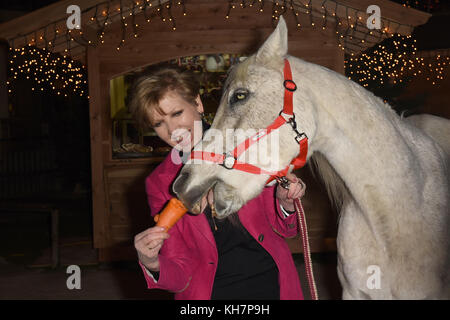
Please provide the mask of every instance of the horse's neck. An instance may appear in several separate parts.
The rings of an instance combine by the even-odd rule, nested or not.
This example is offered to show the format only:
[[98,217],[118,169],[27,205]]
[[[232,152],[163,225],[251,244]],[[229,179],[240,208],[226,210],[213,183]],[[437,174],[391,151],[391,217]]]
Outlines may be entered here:
[[[326,106],[319,107],[318,114],[318,125],[317,134],[313,143],[316,150],[321,152],[344,182],[354,200],[360,208],[378,239],[383,237],[376,232],[385,233],[388,226],[396,225],[392,219],[396,219],[394,212],[403,200],[396,198],[403,196],[399,193],[394,197],[388,195],[395,191],[408,189],[408,179],[414,179],[411,174],[413,162],[408,145],[399,131],[398,124],[392,111],[381,106],[374,96],[358,97],[367,101],[344,101],[342,105]],[[412,194],[407,191],[403,194]],[[414,185],[412,180],[410,185]]]

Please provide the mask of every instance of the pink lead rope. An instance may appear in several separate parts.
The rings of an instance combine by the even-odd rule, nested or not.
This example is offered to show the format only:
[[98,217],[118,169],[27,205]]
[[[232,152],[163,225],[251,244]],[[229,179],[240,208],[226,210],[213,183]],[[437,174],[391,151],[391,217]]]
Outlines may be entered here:
[[315,283],[312,265],[310,251],[309,240],[306,221],[304,211],[300,200],[299,198],[294,200],[294,204],[298,217],[299,225],[301,233],[303,248],[304,259],[306,274],[309,286],[311,298],[313,300],[319,300],[317,292],[316,284]]

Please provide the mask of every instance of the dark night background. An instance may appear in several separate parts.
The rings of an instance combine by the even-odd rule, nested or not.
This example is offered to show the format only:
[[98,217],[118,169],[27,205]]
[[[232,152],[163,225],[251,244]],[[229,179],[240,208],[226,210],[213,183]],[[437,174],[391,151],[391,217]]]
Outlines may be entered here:
[[[9,119],[0,119],[0,152],[8,150],[28,152],[32,151],[44,158],[45,166],[36,171],[14,173],[13,179],[29,181],[29,189],[14,189],[7,179],[0,174],[0,203],[5,199],[50,201],[57,204],[60,209],[60,234],[65,236],[61,243],[61,247],[70,248],[74,243],[83,246],[80,253],[70,252],[80,261],[97,262],[92,243],[92,210],[89,105],[87,94],[83,96],[71,94],[67,97],[59,95],[53,90],[31,91],[34,81],[23,79],[15,81],[13,90],[8,99],[11,111]],[[34,261],[42,255],[49,257],[48,248],[49,238],[47,217],[40,217],[32,213],[19,215],[2,211],[0,215],[0,275],[5,268],[17,269]],[[404,1],[399,0],[394,2],[405,4],[432,14],[428,22],[414,30],[413,35],[417,41],[417,50],[450,49],[450,0]],[[46,0],[41,1],[33,0],[23,1],[4,0],[0,2],[0,24],[58,1]],[[151,297],[143,284],[140,272],[133,261],[133,267],[121,268],[125,279],[114,282],[110,277],[103,280],[109,284],[119,282],[130,290],[126,293],[131,297],[147,298]],[[380,88],[367,88],[378,95],[391,98],[394,103],[404,90],[405,86],[387,86]],[[103,299],[108,296],[107,287],[103,288],[96,269],[85,269],[87,275],[101,292],[94,298]],[[8,288],[13,288],[12,280],[0,278],[0,299],[6,295]],[[66,274],[62,271],[58,280],[64,285]],[[416,97],[412,99],[409,103],[413,105],[421,103]],[[64,287],[65,297],[72,297]],[[46,284],[37,280],[33,283]],[[87,71],[83,76],[87,81]],[[28,278],[23,278],[24,285]],[[444,78],[450,76],[444,73]]]

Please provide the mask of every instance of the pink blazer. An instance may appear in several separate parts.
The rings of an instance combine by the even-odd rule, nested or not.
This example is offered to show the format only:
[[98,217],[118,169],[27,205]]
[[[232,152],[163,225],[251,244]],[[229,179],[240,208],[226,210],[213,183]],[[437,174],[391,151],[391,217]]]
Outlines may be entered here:
[[[149,289],[160,289],[175,292],[175,299],[184,300],[210,300],[218,260],[218,254],[214,238],[206,217],[204,214],[197,215],[187,214],[169,231],[171,237],[166,240],[160,252],[160,274],[157,282],[147,274],[145,267],[141,265]],[[274,195],[274,186],[264,188],[263,192],[257,197],[251,200],[239,210],[238,214],[242,224],[248,231],[266,250],[273,258],[279,270],[280,298],[284,300],[304,299],[297,271],[290,251],[284,239],[286,237],[294,237],[297,233],[297,219],[295,214],[285,218]],[[172,196],[171,187],[183,164],[174,164],[171,159],[171,154],[179,158],[178,153],[173,150],[166,158],[146,179],[146,191],[152,216],[160,212],[166,203]]]

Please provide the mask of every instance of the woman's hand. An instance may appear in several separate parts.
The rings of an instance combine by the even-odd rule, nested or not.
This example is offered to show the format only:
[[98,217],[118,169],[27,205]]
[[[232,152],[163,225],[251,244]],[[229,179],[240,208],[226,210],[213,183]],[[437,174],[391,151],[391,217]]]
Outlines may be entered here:
[[294,199],[303,197],[306,190],[306,186],[302,180],[298,178],[292,173],[287,173],[286,178],[291,182],[289,186],[289,190],[286,189],[277,184],[276,196],[281,206],[285,209],[289,211],[295,211],[294,203]]
[[165,228],[155,226],[144,231],[135,236],[134,245],[137,251],[140,262],[150,271],[159,272],[160,268],[158,256],[161,248],[165,240],[169,238],[169,234],[165,230]]

